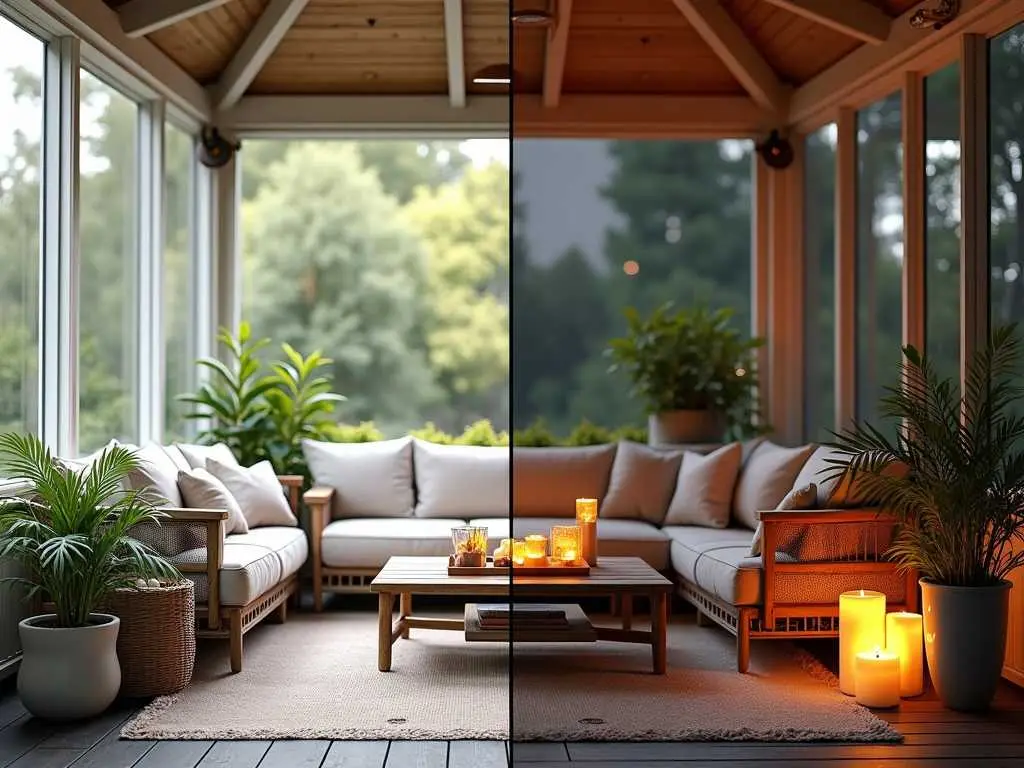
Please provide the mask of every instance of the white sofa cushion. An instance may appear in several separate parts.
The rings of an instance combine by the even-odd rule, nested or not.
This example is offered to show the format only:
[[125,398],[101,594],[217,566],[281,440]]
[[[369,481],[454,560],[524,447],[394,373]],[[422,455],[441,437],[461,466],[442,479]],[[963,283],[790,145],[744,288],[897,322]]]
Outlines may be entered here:
[[748,557],[753,532],[744,528],[713,529],[702,526],[666,526],[662,530],[672,539],[670,552],[672,568],[680,577],[732,605],[756,605],[760,603],[762,591],[762,578],[761,559]]
[[[155,443],[149,443],[137,450],[136,457],[139,462],[139,467],[131,471],[126,478],[126,487],[131,490],[142,490],[148,488],[172,507],[181,507],[183,502],[177,483],[178,468],[161,447]],[[164,501],[157,502],[162,506]]]
[[606,496],[600,503],[600,518],[605,519],[628,519],[643,520],[658,525],[662,523],[676,483],[683,452],[678,450],[659,450],[635,442],[621,441],[616,449]]
[[196,443],[175,443],[174,445],[192,468],[200,467],[206,470],[206,459],[215,459],[223,464],[237,464],[238,460],[228,447],[223,443],[216,443],[212,445],[200,445]]
[[732,498],[742,459],[742,447],[740,443],[732,443],[705,455],[687,451],[683,457],[674,492],[664,520],[664,525],[699,525],[716,528],[724,528],[729,524]]
[[440,445],[414,439],[413,460],[417,498],[415,516],[425,518],[455,518],[477,516],[509,516],[509,471],[510,449],[506,447]]
[[196,468],[188,471],[179,471],[177,481],[185,507],[199,509],[223,509],[229,513],[224,525],[225,534],[248,532],[248,525],[240,507],[232,494],[222,482],[205,469]]
[[291,510],[275,471],[269,461],[258,462],[255,466],[246,468],[236,464],[230,466],[210,457],[206,463],[207,471],[222,482],[238,503],[247,524],[250,529],[262,526],[296,526],[298,522]]
[[616,449],[615,444],[579,447],[522,447],[512,449],[512,501],[515,517],[531,516],[536,517],[575,516],[575,499],[580,498],[595,498],[600,500],[605,496]]
[[308,554],[308,543],[305,533],[300,529],[290,526],[265,526],[248,531],[244,534],[236,534],[226,539],[226,543],[260,546],[275,553],[281,565],[281,580],[297,572],[306,561]]
[[329,567],[379,569],[393,556],[446,556],[452,552],[451,528],[466,524],[460,519],[416,518],[362,518],[336,520],[326,526],[322,535],[321,551],[323,564]]
[[[640,557],[656,570],[665,570],[669,563],[669,539],[658,527],[640,520],[602,519],[597,524],[599,556]],[[550,528],[556,525],[575,525],[575,518],[549,518],[528,517],[514,519],[512,527],[517,539],[532,534],[550,535]],[[509,518],[484,518],[471,520],[470,525],[488,526],[488,536],[492,549],[503,538],[509,538]]]
[[164,452],[179,471],[191,469],[192,466],[176,444],[161,446]]
[[812,444],[789,449],[766,440],[754,450],[740,472],[733,499],[732,516],[734,524],[745,526],[753,531],[758,523],[758,512],[762,510],[773,510],[793,487],[802,467],[815,448]]
[[337,518],[359,518],[376,517],[391,518],[412,516],[414,506],[412,438],[404,437],[399,439],[362,443],[337,443],[303,440],[302,447],[315,486],[333,488],[332,515]]

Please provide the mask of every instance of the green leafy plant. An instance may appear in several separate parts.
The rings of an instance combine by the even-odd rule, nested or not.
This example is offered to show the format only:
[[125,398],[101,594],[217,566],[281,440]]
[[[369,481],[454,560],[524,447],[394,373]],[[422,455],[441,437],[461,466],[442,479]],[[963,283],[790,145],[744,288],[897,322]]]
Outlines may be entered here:
[[427,422],[421,429],[410,430],[408,434],[413,437],[426,442],[445,445],[450,445],[454,443],[454,438],[439,428],[432,422]]
[[857,482],[858,494],[876,501],[903,523],[888,553],[904,570],[913,568],[935,583],[952,586],[983,586],[998,583],[1024,562],[1024,547],[1014,553],[1013,542],[1024,542],[1024,456],[1018,442],[1024,435],[1024,417],[1015,410],[1024,393],[1019,377],[1020,343],[1012,325],[994,330],[987,346],[978,350],[970,362],[962,395],[955,378],[940,379],[928,359],[912,346],[904,347],[899,387],[889,387],[880,405],[880,415],[895,424],[895,438],[862,421],[835,435],[833,446],[842,457],[832,460],[831,479],[849,472],[849,480]]
[[548,428],[542,419],[538,419],[523,430],[514,430],[512,441],[514,446],[519,447],[548,447],[558,445],[558,440]]
[[134,453],[119,445],[106,448],[88,469],[78,472],[55,461],[43,443],[36,437],[7,433],[0,436],[0,468],[5,476],[27,480],[32,486],[29,495],[0,500],[0,557],[11,557],[26,566],[29,578],[8,578],[3,581],[28,586],[28,598],[38,594],[53,603],[58,627],[82,627],[112,590],[132,585],[138,577],[151,577],[179,581],[181,574],[152,549],[129,535],[135,525],[158,522],[166,516],[153,507],[156,500],[150,491],[121,491],[122,481],[140,464]]
[[670,302],[657,308],[648,317],[642,317],[634,307],[626,308],[627,335],[610,340],[606,354],[614,361],[608,372],[623,371],[632,379],[632,395],[643,400],[650,413],[684,410],[714,410],[724,415],[734,435],[763,431],[766,427],[757,425],[757,381],[754,351],[765,343],[761,338],[746,338],[730,324],[732,310],[725,308],[712,311],[704,308],[674,310]]
[[584,420],[574,428],[567,438],[562,443],[569,446],[586,446],[603,444],[614,442],[615,438],[611,430],[601,426],[593,424],[586,420]]
[[269,374],[257,353],[269,344],[269,339],[253,339],[250,324],[242,322],[237,338],[224,328],[218,336],[231,356],[229,365],[215,358],[202,358],[196,363],[212,372],[210,380],[203,383],[195,393],[180,395],[178,399],[197,407],[186,418],[207,420],[210,424],[199,432],[199,441],[208,444],[224,442],[244,466],[268,459],[278,474],[298,474],[309,477],[301,447],[302,439],[329,440],[332,426],[330,418],[336,404],[345,400],[344,396],[331,392],[331,381],[320,372],[333,362],[316,351],[305,358],[288,344],[281,345],[284,359],[270,363]]
[[325,441],[344,443],[357,443],[374,442],[386,439],[384,435],[375,425],[372,420],[355,425],[337,424],[330,423],[321,425],[321,432]]
[[648,440],[648,430],[646,427],[632,426],[624,426],[612,431],[612,436],[614,440],[626,440],[645,444]]
[[460,445],[489,446],[507,446],[509,442],[509,437],[507,432],[496,433],[489,419],[482,419],[466,427],[463,433],[454,439],[454,443]]

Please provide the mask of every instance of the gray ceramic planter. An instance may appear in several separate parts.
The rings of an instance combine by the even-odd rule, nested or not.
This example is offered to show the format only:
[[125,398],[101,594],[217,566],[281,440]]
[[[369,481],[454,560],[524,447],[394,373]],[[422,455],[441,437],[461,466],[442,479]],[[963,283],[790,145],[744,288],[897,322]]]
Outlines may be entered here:
[[726,420],[720,412],[709,410],[679,410],[650,414],[648,421],[648,442],[652,445],[665,445],[695,443],[716,443],[722,441],[726,428]]
[[943,704],[951,709],[965,711],[984,710],[990,706],[1000,680],[1005,653],[1009,599],[1011,583],[1007,581],[988,587],[955,587],[936,584],[921,578],[924,639],[927,663],[932,682]]

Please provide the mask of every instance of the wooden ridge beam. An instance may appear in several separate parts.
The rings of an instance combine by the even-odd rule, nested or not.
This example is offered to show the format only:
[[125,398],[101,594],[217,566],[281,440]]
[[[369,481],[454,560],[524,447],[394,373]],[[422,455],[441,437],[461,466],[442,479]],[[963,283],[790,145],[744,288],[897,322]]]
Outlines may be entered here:
[[556,14],[554,22],[548,29],[547,33],[542,91],[542,100],[545,107],[557,107],[561,96],[567,50],[568,37],[572,7],[572,0],[556,0]]
[[673,0],[675,5],[757,104],[781,116],[785,116],[788,106],[789,90],[780,80],[772,68],[753,44],[717,0]]
[[767,0],[770,4],[828,27],[834,30],[873,45],[879,45],[887,39],[892,28],[893,20],[882,10],[864,0]]
[[443,0],[445,40],[448,84],[448,90],[451,106],[460,108],[466,106],[466,81],[464,47],[464,20],[462,0]]
[[225,4],[231,0],[130,0],[116,9],[121,21],[122,28],[128,37],[141,37],[200,13],[206,12]]
[[268,5],[219,78],[212,91],[214,107],[218,110],[225,110],[237,103],[307,4],[308,0],[271,0]]

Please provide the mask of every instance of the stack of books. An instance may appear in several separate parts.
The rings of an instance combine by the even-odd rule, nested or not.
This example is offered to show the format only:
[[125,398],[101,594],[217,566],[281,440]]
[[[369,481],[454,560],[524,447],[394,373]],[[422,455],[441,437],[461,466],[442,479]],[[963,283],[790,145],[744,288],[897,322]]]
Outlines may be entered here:
[[477,607],[481,629],[506,630],[510,628],[510,621],[515,630],[552,629],[569,629],[569,623],[564,609],[552,605],[540,604],[482,604]]

